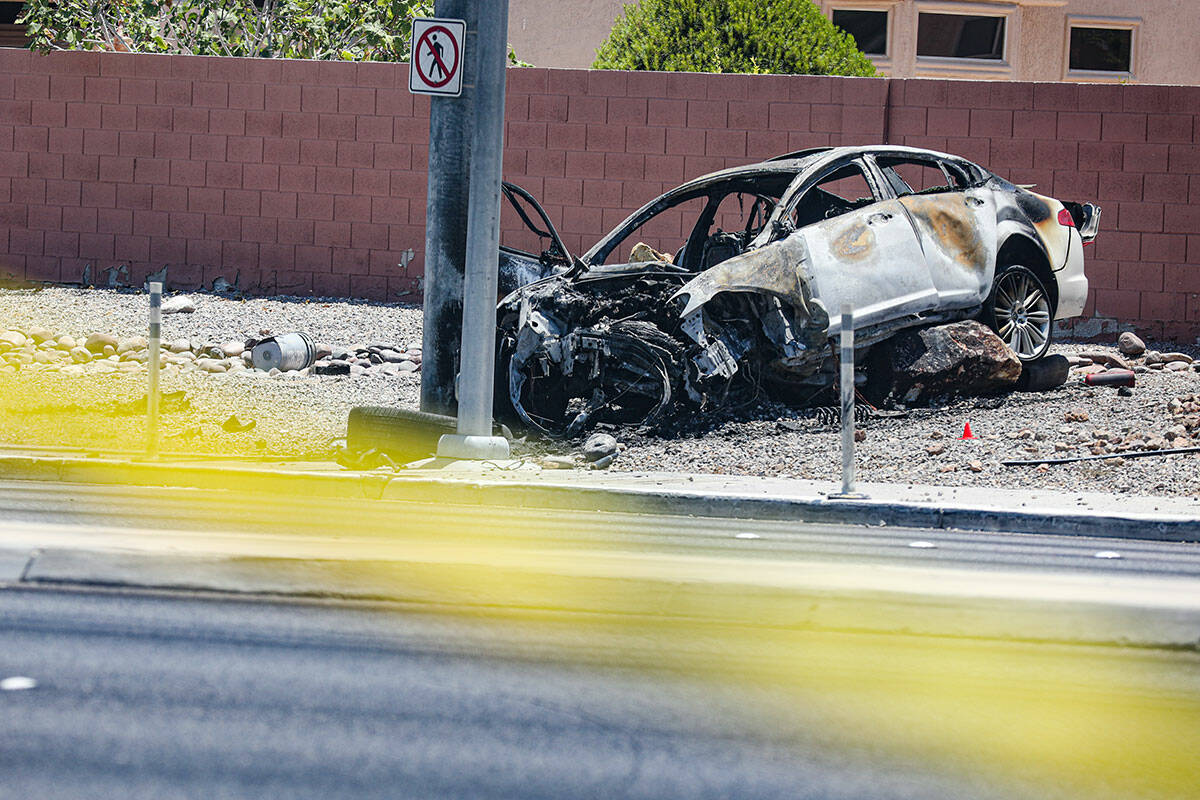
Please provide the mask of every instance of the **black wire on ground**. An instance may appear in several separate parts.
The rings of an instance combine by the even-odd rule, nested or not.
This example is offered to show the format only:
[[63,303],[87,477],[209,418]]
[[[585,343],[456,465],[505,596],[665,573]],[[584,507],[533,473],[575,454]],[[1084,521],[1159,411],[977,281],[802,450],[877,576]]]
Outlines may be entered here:
[[1182,454],[1200,453],[1200,447],[1170,449],[1147,451],[1127,452],[1052,459],[1020,460],[1002,461],[1001,466],[1032,466],[1044,464],[1050,465],[1119,458],[1143,458]]

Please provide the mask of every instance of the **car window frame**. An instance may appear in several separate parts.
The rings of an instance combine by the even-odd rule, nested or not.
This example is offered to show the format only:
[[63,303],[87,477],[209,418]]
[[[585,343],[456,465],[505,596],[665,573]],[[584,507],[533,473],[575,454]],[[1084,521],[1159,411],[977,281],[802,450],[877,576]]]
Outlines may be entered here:
[[[606,264],[609,258],[630,236],[657,216],[684,203],[703,197],[707,201],[683,239],[677,252],[682,252],[692,241],[702,221],[706,220],[709,228],[721,202],[730,195],[740,192],[747,195],[764,194],[747,185],[757,178],[769,179],[776,176],[787,176],[789,169],[765,170],[757,176],[754,172],[741,172],[724,175],[716,175],[699,183],[690,182],[659,196],[636,211],[594,245],[581,259],[590,266],[600,266]],[[798,174],[787,179],[787,185],[773,211],[772,218],[795,183]],[[734,188],[721,192],[722,185],[738,184],[742,188]],[[769,218],[764,230],[770,227]]]
[[775,214],[779,224],[772,226],[789,234],[809,226],[795,226],[791,224],[790,219],[795,206],[801,201],[807,192],[818,186],[821,181],[829,175],[848,166],[857,166],[861,171],[874,199],[872,203],[860,207],[847,212],[860,211],[895,197],[890,188],[882,179],[866,154],[858,154],[842,155],[824,163],[815,165],[800,176],[777,206]]
[[[960,181],[950,172],[945,159],[934,156],[922,156],[918,155],[878,153],[869,158],[886,183],[894,189],[896,198],[907,196],[918,196],[930,194],[950,193],[964,190],[969,182]],[[891,168],[891,165],[885,166],[879,163],[880,159],[901,162],[906,162],[937,169],[942,175],[946,186],[935,189],[914,190],[900,173]],[[888,176],[889,171],[908,188],[909,192],[901,193]],[[965,173],[960,177],[967,177]]]
[[[546,264],[560,262],[566,266],[572,266],[577,260],[570,252],[540,202],[529,192],[519,185],[506,181],[501,181],[501,199],[507,201],[525,227],[539,239],[549,239],[550,246],[541,253],[533,253],[501,243],[500,250]],[[522,206],[523,201],[533,210],[544,227],[540,230]]]

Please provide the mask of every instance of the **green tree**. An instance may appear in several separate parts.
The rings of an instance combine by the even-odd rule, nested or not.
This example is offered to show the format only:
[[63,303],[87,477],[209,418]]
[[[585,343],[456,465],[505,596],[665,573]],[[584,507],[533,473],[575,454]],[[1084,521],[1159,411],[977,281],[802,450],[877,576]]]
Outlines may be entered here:
[[408,59],[412,16],[432,16],[431,0],[32,0],[28,1],[21,22],[27,24],[33,47],[40,50],[74,49],[206,55],[380,61],[403,61]]
[[627,5],[604,43],[598,48],[594,68],[605,69],[731,73],[763,73],[866,76],[877,75],[873,64],[857,47],[853,37],[833,25],[810,0],[642,0],[635,5]]

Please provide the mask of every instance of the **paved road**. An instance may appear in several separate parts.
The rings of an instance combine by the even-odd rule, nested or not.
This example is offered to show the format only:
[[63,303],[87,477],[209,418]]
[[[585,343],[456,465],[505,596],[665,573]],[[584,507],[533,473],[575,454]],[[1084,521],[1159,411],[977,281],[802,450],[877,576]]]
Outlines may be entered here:
[[555,542],[577,548],[596,546],[632,551],[777,560],[795,558],[825,562],[997,570],[1014,569],[1095,575],[1200,578],[1200,544],[1046,535],[986,533],[827,524],[644,514],[455,506],[452,492],[428,503],[352,499],[339,500],[185,488],[139,487],[0,480],[0,525],[10,546],[37,541],[40,529],[23,535],[20,524],[53,526],[53,531],[79,530],[78,545],[94,530],[99,538],[131,546],[170,531],[182,540],[195,533],[197,540],[215,542],[228,535],[264,542],[278,534],[293,550],[307,546],[316,537],[335,537],[343,551],[361,544],[376,545],[381,554],[390,543],[408,544],[427,540],[482,544],[494,539],[510,544]]
[[[490,614],[483,603],[455,618],[390,608],[24,588],[0,588],[0,679],[25,674],[41,682],[33,691],[0,691],[0,797],[469,797],[1104,798],[1199,797],[1193,764],[1200,763],[1200,661],[1195,648],[1200,550],[1197,545],[613,514],[497,510],[430,504],[281,497],[224,491],[131,488],[0,482],[0,586],[21,576],[31,547],[124,548],[176,559],[180,553],[232,553],[314,559],[370,557],[481,564],[481,554],[619,574],[638,569],[646,580],[584,597],[572,583],[543,598],[556,603]],[[1020,631],[1047,618],[1040,604],[1075,598],[1118,610],[1099,622],[1072,616],[1039,641],[985,634],[952,603],[907,604],[901,618],[829,604],[820,593],[888,581],[931,596],[989,595]],[[480,582],[498,598],[524,587],[485,566],[470,573],[432,573],[435,578]],[[1161,617],[1173,636],[1167,648],[1127,647],[1127,632],[1153,628]],[[791,587],[817,585],[817,594],[739,597],[740,586]],[[1076,623],[1089,624],[1099,635],[1067,646]],[[941,612],[940,633],[919,630],[922,618]],[[625,610],[596,615],[581,597]]]
[[943,779],[869,751],[827,750],[809,721],[777,713],[768,692],[704,685],[679,677],[553,663],[530,652],[525,659],[492,656],[483,645],[468,654],[453,646],[459,625],[444,619],[333,605],[254,603],[194,598],[8,589],[0,592],[0,678],[21,675],[39,681],[32,691],[0,691],[0,798],[334,798],[338,797],[441,798],[940,798],[1012,797],[983,779]]

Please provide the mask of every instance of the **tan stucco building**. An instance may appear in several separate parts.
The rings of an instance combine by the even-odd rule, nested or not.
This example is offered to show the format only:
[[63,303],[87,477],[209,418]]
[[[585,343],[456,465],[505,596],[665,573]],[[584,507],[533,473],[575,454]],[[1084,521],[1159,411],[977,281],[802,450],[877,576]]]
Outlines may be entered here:
[[[825,13],[852,33],[885,75],[896,77],[948,77],[1032,81],[1097,81],[1200,85],[1200,49],[1195,43],[1200,24],[1200,0],[815,0]],[[510,0],[510,40],[520,57],[541,67],[588,67],[625,3],[621,0]]]

